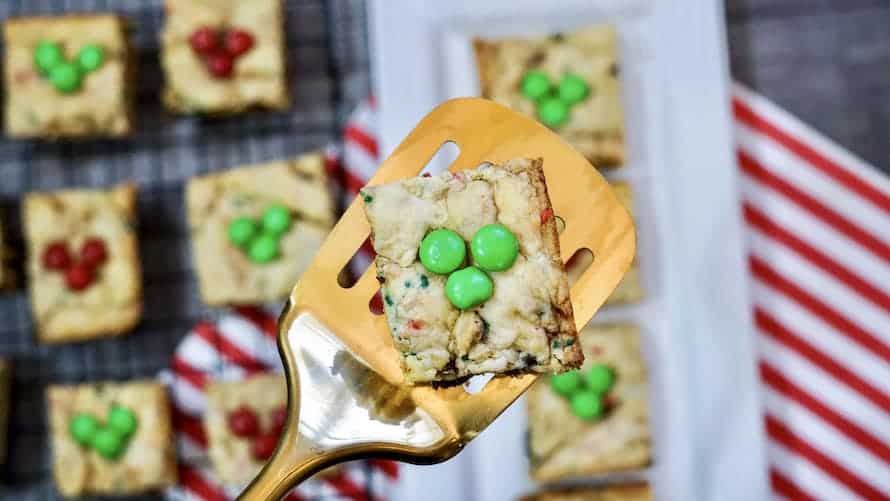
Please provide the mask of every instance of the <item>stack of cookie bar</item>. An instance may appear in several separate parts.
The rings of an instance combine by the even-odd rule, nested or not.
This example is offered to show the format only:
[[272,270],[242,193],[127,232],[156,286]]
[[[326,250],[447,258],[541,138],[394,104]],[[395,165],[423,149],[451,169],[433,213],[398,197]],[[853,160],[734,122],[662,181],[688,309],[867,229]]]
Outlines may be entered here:
[[[527,447],[531,479],[544,484],[557,484],[622,471],[644,469],[651,460],[647,373],[641,353],[641,344],[646,335],[630,320],[633,315],[631,305],[643,300],[641,273],[636,260],[603,308],[615,322],[594,321],[580,332],[579,343],[585,361],[579,370],[542,377],[527,393],[528,428]],[[474,46],[482,95],[541,121],[579,151],[608,178],[622,203],[634,215],[633,187],[620,172],[627,160],[621,90],[621,67],[618,32],[612,26],[593,26],[541,37],[475,39]],[[649,487],[643,484],[592,489],[546,489],[528,500],[589,500],[632,501],[652,499]],[[571,281],[586,268],[593,256],[578,254],[565,264]]]
[[[66,343],[94,344],[99,347],[130,346],[126,337],[144,336],[139,327],[145,311],[163,309],[164,298],[150,292],[144,278],[157,273],[157,243],[167,236],[144,233],[145,225],[156,230],[171,213],[139,195],[141,183],[126,181],[98,183],[91,176],[80,188],[67,173],[63,189],[28,191],[17,205],[22,227],[10,238],[8,219],[0,216],[0,290],[15,296],[17,285],[27,286],[34,339],[53,353]],[[291,153],[248,165],[205,165],[176,190],[184,195],[182,209],[166,227],[184,227],[191,244],[191,261],[200,300],[208,310],[236,305],[281,305],[335,222],[336,210],[322,153]],[[116,148],[104,143],[86,143],[93,138],[115,139],[140,135],[137,65],[133,20],[114,13],[10,17],[4,21],[5,135],[31,141],[28,147],[40,154],[58,152],[69,158],[71,150],[94,151]],[[201,115],[209,118],[197,126],[247,111],[286,111],[291,105],[285,66],[285,12],[282,0],[218,1],[164,0],[164,28],[157,34],[164,85],[157,98],[171,115]],[[112,380],[79,376],[52,380],[45,392],[55,485],[62,496],[119,495],[157,491],[177,483],[177,454],[172,427],[171,404],[166,387],[156,379]],[[244,379],[208,382],[208,412],[203,417],[210,455],[217,478],[231,488],[244,487],[274,452],[286,414],[287,399],[281,374],[261,373]],[[0,462],[6,453],[5,416],[18,412],[7,394],[11,362],[0,359]],[[121,361],[99,357],[88,364],[117,364]],[[70,143],[44,143],[40,140],[80,141],[74,149]],[[8,241],[24,243],[13,252]],[[65,165],[73,173],[80,165]],[[86,375],[98,373],[91,365]],[[153,340],[138,341],[147,347]]]

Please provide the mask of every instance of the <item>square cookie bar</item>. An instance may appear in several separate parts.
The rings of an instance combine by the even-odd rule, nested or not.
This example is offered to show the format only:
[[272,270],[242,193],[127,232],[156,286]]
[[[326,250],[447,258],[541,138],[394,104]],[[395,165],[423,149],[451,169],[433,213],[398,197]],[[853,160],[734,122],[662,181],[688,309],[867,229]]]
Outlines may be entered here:
[[204,420],[209,443],[208,450],[215,473],[224,484],[243,487],[254,478],[274,452],[287,416],[287,397],[284,376],[279,374],[259,374],[242,381],[216,382],[209,385],[207,391],[207,406]]
[[547,490],[525,497],[520,501],[653,501],[652,489],[646,484],[626,484],[586,488],[581,487],[559,490]]
[[537,119],[555,131],[597,167],[617,167],[623,164],[625,157],[623,108],[621,104],[617,34],[612,26],[600,26],[535,38],[507,38],[495,40],[475,39],[474,44],[482,96],[491,99]]
[[15,274],[11,268],[10,264],[12,253],[5,239],[4,227],[2,219],[0,219],[0,291],[6,290],[15,287],[16,283],[16,279]]
[[121,495],[152,491],[175,484],[177,476],[175,447],[171,424],[170,406],[166,390],[162,384],[151,380],[118,383],[107,382],[65,386],[50,386],[47,391],[53,460],[53,474],[59,492],[68,498],[92,494]]
[[11,399],[10,395],[12,374],[12,365],[10,361],[6,359],[0,359],[0,464],[4,463],[7,457],[7,446],[8,422],[11,406]]
[[166,77],[166,86],[163,92],[163,101],[167,108],[175,112],[192,113],[231,114],[258,107],[282,110],[289,106],[284,55],[283,14],[281,0],[165,0],[166,23],[162,35],[162,64]]
[[623,324],[608,325],[588,325],[580,333],[580,342],[586,360],[581,370],[540,380],[528,392],[529,439],[528,447],[532,478],[539,481],[550,481],[571,477],[643,467],[649,463],[651,454],[646,372],[640,353],[640,334],[635,326]]
[[198,278],[201,297],[205,303],[212,305],[235,304],[257,304],[281,299],[287,296],[303,271],[310,263],[334,222],[334,204],[330,194],[322,156],[318,154],[307,154],[295,159],[242,167],[191,179],[187,186],[187,211],[190,228],[194,263]]
[[579,366],[584,359],[578,345],[568,284],[560,254],[556,225],[544,178],[542,160],[514,159],[502,165],[485,164],[472,170],[409,179],[380,186],[366,187],[362,192],[366,214],[370,222],[378,279],[381,285],[387,322],[402,360],[406,382],[456,381],[475,374],[514,372],[559,372]]
[[7,134],[14,137],[118,137],[128,135],[132,130],[131,97],[135,65],[129,45],[126,22],[120,17],[110,14],[10,18],[3,23],[6,54],[4,73],[6,90],[5,122]]
[[137,324],[142,314],[142,282],[135,225],[137,197],[137,187],[127,184],[107,190],[66,190],[54,192],[28,194],[24,200],[23,223],[28,254],[27,267],[31,304],[38,340],[44,343],[69,342],[125,333]]

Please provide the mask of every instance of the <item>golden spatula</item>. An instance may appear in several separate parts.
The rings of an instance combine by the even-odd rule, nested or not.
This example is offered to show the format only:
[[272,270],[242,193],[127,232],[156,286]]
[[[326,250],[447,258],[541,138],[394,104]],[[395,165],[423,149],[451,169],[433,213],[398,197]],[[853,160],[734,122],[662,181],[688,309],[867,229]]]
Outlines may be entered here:
[[[276,453],[240,499],[251,501],[278,499],[293,486],[326,467],[354,458],[383,457],[420,464],[440,463],[452,457],[481,432],[536,380],[536,375],[494,377],[479,392],[471,394],[462,387],[405,386],[398,355],[383,316],[370,313],[369,302],[380,286],[371,268],[350,289],[338,285],[338,274],[371,233],[358,199],[351,204],[293,290],[279,323],[278,343],[285,362],[289,400],[288,423]],[[515,157],[542,158],[548,189],[555,213],[565,221],[565,229],[559,237],[563,260],[587,247],[595,258],[570,289],[577,328],[583,327],[611,293],[631,263],[635,250],[635,235],[631,218],[601,176],[583,157],[547,128],[524,116],[487,100],[466,98],[447,101],[428,114],[381,166],[369,184],[381,184],[417,175],[445,142],[455,142],[461,153],[449,169],[455,171],[475,167],[484,162],[502,163]]]

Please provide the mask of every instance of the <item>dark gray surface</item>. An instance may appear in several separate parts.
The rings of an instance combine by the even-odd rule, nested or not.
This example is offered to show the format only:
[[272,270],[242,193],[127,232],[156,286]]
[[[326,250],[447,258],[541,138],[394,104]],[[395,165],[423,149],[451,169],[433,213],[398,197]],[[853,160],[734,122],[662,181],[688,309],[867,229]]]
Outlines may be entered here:
[[0,296],[0,356],[12,358],[14,366],[8,461],[0,467],[0,499],[49,500],[57,498],[50,476],[51,455],[47,433],[44,391],[48,384],[153,377],[168,364],[178,342],[199,320],[217,315],[219,311],[204,306],[198,297],[192,271],[183,195],[184,182],[193,175],[254,162],[277,159],[319,149],[338,140],[345,115],[370,92],[364,10],[362,0],[290,0],[286,1],[287,57],[293,105],[287,112],[258,112],[230,118],[206,119],[195,116],[171,116],[163,111],[159,101],[162,77],[159,65],[158,35],[163,19],[161,0],[1,0],[0,21],[12,15],[113,10],[131,19],[139,69],[136,112],[137,122],[134,136],[125,140],[72,142],[12,141],[0,135],[0,204],[16,256],[24,256],[20,218],[21,196],[30,191],[85,186],[104,187],[130,180],[139,184],[139,238],[144,281],[145,314],[140,325],[126,336],[53,346],[41,346],[35,341],[26,293],[21,289]]
[[848,149],[890,175],[890,44],[890,0],[727,0],[727,10],[732,73],[734,78],[765,95]]

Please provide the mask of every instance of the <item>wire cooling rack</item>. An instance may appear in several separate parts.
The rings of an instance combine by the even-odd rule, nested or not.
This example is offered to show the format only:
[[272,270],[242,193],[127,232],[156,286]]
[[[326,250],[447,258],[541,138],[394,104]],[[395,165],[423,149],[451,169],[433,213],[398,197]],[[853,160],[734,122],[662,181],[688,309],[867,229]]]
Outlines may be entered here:
[[26,293],[23,288],[0,296],[0,355],[12,358],[15,366],[9,432],[9,459],[0,471],[1,498],[8,499],[57,499],[52,479],[44,391],[48,384],[155,377],[169,362],[177,343],[193,324],[219,313],[201,304],[193,275],[184,205],[184,182],[192,176],[243,164],[283,158],[319,149],[336,140],[348,110],[369,92],[367,40],[364,6],[362,0],[312,0],[286,1],[287,58],[293,107],[286,113],[261,112],[223,119],[173,116],[164,112],[159,100],[163,79],[159,62],[159,34],[163,21],[162,0],[23,0],[0,2],[0,17],[71,12],[117,12],[131,20],[138,70],[135,136],[126,140],[72,142],[15,141],[0,137],[0,208],[21,278],[23,247],[19,205],[25,192],[73,187],[105,187],[130,180],[139,184],[139,234],[144,287],[145,314],[139,327],[126,336],[65,345],[43,346],[35,341]]

